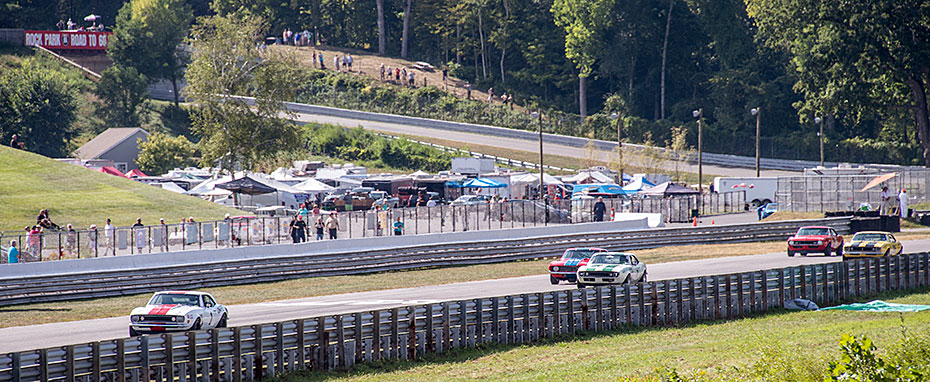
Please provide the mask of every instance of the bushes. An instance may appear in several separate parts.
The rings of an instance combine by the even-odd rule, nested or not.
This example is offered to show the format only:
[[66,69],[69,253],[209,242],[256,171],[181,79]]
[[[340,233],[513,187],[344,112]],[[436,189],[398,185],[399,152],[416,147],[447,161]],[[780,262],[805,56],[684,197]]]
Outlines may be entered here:
[[450,167],[453,155],[439,150],[435,148],[414,143],[406,140],[396,140],[379,136],[360,128],[348,129],[330,125],[307,124],[303,137],[307,140],[307,148],[314,154],[329,156],[369,166],[395,168],[409,170],[422,170],[430,172],[436,172],[446,170]]

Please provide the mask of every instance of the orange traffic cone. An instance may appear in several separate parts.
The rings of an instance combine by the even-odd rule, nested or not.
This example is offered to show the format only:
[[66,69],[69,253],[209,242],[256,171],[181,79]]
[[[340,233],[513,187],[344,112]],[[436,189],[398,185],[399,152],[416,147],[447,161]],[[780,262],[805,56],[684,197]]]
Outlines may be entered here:
[[712,225],[716,224],[715,223],[714,219],[713,221],[712,219]]
[[610,220],[614,222],[615,212],[614,208],[611,208]]
[[693,220],[693,226],[696,227],[697,225],[697,221],[698,223],[697,217],[694,217]]

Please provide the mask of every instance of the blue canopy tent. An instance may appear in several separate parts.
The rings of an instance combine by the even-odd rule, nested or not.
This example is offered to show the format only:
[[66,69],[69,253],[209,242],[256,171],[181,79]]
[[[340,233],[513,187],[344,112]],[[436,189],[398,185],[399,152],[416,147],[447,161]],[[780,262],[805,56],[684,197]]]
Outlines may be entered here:
[[476,178],[468,181],[461,185],[465,188],[503,188],[507,186],[506,184],[492,179],[486,178]]
[[629,183],[621,188],[626,191],[632,191],[632,194],[642,190],[652,187],[656,186],[655,184],[649,181],[642,176],[638,176]]
[[615,197],[623,197],[623,196],[636,193],[636,191],[629,191],[622,189],[618,184],[578,184],[573,186],[572,199],[581,199],[587,197],[597,197],[599,196],[608,198]]

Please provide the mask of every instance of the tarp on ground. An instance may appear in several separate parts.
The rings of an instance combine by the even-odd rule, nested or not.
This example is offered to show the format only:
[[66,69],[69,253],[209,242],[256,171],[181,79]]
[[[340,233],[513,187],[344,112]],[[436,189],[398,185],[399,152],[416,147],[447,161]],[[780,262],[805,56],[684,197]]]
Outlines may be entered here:
[[695,195],[700,193],[696,190],[681,186],[671,182],[666,182],[659,185],[640,191],[640,195],[661,196],[674,196]]
[[842,310],[855,311],[878,312],[916,312],[926,310],[930,310],[930,305],[905,304],[895,303],[891,303],[880,300],[876,300],[866,303],[858,303],[848,304],[825,308],[820,309],[823,310]]
[[110,166],[106,166],[98,169],[98,171],[108,174],[120,177],[126,178],[126,176],[121,172],[115,168]]

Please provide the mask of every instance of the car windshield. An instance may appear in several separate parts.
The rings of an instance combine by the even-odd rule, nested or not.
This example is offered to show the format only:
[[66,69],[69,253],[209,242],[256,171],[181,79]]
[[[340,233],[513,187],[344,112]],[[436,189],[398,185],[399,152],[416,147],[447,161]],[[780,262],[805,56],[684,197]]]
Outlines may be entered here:
[[618,254],[599,254],[601,255],[596,255],[591,259],[590,264],[611,264],[628,265],[631,263],[628,255]]
[[855,235],[853,239],[855,241],[883,241],[887,240],[886,235],[878,233],[861,233]]
[[797,232],[797,236],[802,236],[823,235],[828,235],[828,229],[826,228],[802,228]]
[[562,260],[577,259],[585,259],[590,258],[593,253],[602,252],[597,250],[587,249],[570,249],[565,252],[561,258]]
[[187,294],[159,294],[154,296],[148,305],[176,305],[199,306],[199,295]]

